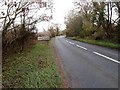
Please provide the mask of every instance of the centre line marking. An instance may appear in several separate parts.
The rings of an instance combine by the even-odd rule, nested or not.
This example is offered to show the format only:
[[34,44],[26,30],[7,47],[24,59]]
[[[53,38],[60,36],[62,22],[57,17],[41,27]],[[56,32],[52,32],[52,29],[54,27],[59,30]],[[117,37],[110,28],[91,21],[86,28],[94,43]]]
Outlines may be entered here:
[[68,42],[68,40],[65,41]]
[[110,60],[119,64],[120,64],[120,62],[107,56],[101,54],[97,52],[92,52],[95,54],[103,57]]
[[71,42],[70,42],[69,43],[73,45],[75,44]]
[[85,50],[86,50],[88,49],[79,45],[76,45],[76,46]]

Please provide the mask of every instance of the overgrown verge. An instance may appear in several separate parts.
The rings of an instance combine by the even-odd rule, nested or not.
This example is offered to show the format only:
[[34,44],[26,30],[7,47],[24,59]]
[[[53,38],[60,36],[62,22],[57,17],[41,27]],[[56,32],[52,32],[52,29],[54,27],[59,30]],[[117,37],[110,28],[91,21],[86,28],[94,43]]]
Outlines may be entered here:
[[114,42],[114,40],[95,40],[82,38],[76,37],[67,37],[73,40],[75,40],[87,43],[98,45],[107,47],[116,49],[120,48],[120,44]]
[[55,62],[55,58],[54,56],[49,42],[38,42],[35,45],[19,54],[15,54],[5,60],[7,62],[3,64],[3,88],[55,88],[62,87],[63,85],[61,77],[59,73],[58,68]]

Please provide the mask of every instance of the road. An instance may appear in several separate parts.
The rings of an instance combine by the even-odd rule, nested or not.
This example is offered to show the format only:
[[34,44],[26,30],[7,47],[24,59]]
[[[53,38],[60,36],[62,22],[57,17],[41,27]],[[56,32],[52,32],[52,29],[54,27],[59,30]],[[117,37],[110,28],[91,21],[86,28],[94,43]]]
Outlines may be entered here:
[[85,43],[69,39],[66,38],[62,36],[60,36],[55,38],[55,45],[57,53],[60,59],[64,69],[66,73],[69,80],[68,79],[71,88],[118,88],[118,66],[120,63],[118,60],[118,51],[116,50],[111,49],[95,45]]

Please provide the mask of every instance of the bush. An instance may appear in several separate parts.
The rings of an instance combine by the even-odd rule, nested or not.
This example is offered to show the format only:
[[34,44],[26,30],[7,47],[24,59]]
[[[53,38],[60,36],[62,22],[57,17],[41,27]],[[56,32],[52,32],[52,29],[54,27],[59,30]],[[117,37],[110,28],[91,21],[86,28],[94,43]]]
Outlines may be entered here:
[[32,32],[27,30],[28,29],[23,30],[23,29],[19,27],[20,28],[17,28],[16,32],[12,30],[8,32],[7,31],[5,35],[3,36],[6,36],[2,38],[2,51],[3,59],[7,57],[8,56],[13,53],[17,53],[23,51],[24,47],[29,44],[30,41],[31,43],[31,40],[36,39],[36,34]]

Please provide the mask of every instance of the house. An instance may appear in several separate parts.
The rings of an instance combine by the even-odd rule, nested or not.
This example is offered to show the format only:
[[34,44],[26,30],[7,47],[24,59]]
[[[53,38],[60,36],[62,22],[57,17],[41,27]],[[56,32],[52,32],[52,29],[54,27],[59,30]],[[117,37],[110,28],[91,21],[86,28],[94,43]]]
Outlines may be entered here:
[[44,32],[39,32],[38,35],[38,40],[44,41],[48,40],[46,41],[50,40],[50,33],[47,31],[42,31]]

